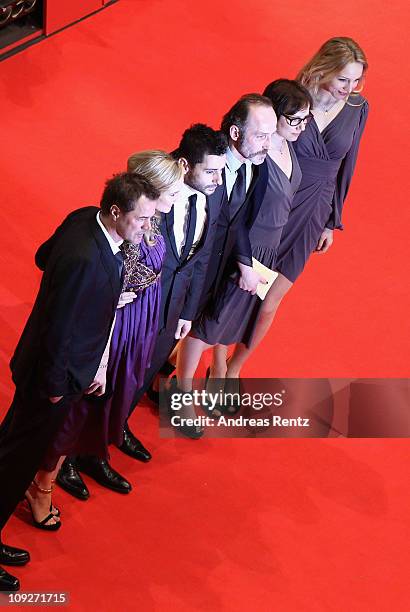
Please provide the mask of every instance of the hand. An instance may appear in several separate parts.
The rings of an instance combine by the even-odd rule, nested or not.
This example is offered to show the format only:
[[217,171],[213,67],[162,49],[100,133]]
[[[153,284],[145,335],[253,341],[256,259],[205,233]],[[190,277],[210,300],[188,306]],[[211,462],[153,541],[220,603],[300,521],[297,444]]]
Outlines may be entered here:
[[64,396],[56,396],[54,397],[49,397],[49,401],[54,404],[58,403],[63,397]]
[[330,228],[325,228],[322,233],[320,237],[316,248],[316,252],[322,253],[326,253],[328,251],[331,246],[333,242],[333,230],[329,229]]
[[188,334],[190,330],[192,325],[192,321],[185,320],[183,319],[179,319],[178,322],[175,334],[175,339],[183,339]]
[[129,292],[125,292],[121,293],[117,307],[117,309],[124,307],[127,304],[132,302],[137,296],[137,294],[131,291],[127,291]]
[[263,284],[267,284],[269,282],[261,276],[250,266],[239,263],[238,264],[240,271],[240,276],[238,280],[238,285],[242,290],[250,292],[253,296],[256,293],[257,287],[259,283]]
[[101,363],[98,369],[93,381],[86,391],[85,389],[84,394],[93,394],[97,396],[100,396],[104,394],[106,389],[106,384],[107,364]]

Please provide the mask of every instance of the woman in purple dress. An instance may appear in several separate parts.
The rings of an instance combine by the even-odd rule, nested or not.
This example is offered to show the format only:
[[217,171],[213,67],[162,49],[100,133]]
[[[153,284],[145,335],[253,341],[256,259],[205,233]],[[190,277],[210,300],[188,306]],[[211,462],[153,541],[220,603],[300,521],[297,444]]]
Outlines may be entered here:
[[[253,258],[271,270],[276,270],[276,259],[283,229],[286,225],[293,202],[293,198],[299,187],[302,176],[293,146],[312,118],[310,111],[312,100],[308,91],[296,81],[281,79],[270,84],[264,93],[272,102],[277,118],[277,131],[273,134],[271,144],[266,160],[268,171],[268,180],[265,193],[255,193],[255,200],[261,201],[260,207],[249,210],[249,217],[246,221]],[[212,307],[206,310],[194,325],[190,335],[179,344],[177,369],[178,384],[185,389],[194,375],[202,350],[210,345],[218,345],[216,351],[219,359],[225,365],[228,344],[236,344],[235,350],[228,364],[249,353],[263,337],[267,330],[266,323],[267,317],[271,323],[270,313],[272,308],[272,296],[275,297],[275,281],[263,301],[259,297],[241,289],[237,284],[235,276],[227,276],[217,295]],[[221,371],[218,378],[225,377],[225,371]]]
[[[124,275],[123,288],[110,338],[100,364],[97,379],[99,385],[90,387],[83,399],[74,405],[43,461],[43,465],[26,494],[26,498],[31,508],[34,524],[38,527],[49,530],[56,530],[61,524],[58,510],[51,505],[51,494],[54,478],[65,455],[93,455],[107,460],[109,443],[121,444],[129,408],[136,389],[142,385],[145,371],[149,365],[157,330],[162,285],[158,281],[165,253],[165,244],[160,232],[156,217],[151,220],[151,230],[140,245],[124,242],[121,248],[124,258]],[[135,171],[145,176],[162,194],[156,203],[158,213],[170,211],[183,184],[183,168],[168,154],[162,151],[143,151],[130,157],[128,161],[128,171]]]

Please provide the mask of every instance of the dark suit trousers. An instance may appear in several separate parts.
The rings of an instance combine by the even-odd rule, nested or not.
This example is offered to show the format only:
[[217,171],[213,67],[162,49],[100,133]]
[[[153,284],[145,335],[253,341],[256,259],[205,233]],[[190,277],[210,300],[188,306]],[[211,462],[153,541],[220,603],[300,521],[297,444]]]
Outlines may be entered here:
[[74,396],[66,396],[56,404],[52,404],[47,398],[41,398],[36,388],[29,388],[24,390],[17,388],[12,404],[0,427],[0,532],[15,509],[37,472],[47,449],[65,418],[70,402],[76,400]]
[[177,342],[175,338],[175,329],[171,332],[164,328],[158,335],[156,342],[155,347],[151,361],[151,365],[147,370],[144,379],[143,387],[137,390],[129,417],[141,399],[168,358]]

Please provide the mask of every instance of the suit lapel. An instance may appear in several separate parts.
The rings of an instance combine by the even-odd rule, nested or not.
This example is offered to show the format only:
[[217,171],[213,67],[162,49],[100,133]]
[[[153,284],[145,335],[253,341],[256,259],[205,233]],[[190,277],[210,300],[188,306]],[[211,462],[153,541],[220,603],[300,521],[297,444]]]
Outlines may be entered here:
[[214,220],[218,218],[222,212],[223,208],[223,204],[226,198],[226,187],[224,182],[223,185],[217,188],[217,190],[211,196],[207,196],[206,200],[207,220],[207,226],[206,231],[208,231],[211,224]]
[[[223,186],[218,187],[214,194],[210,196],[206,196],[206,218],[204,230],[198,247],[188,261],[191,263],[201,252],[201,247],[206,243],[210,229],[214,221],[219,218],[221,211],[223,202],[226,195],[226,190],[224,184]],[[212,230],[215,231],[215,226]]]
[[121,290],[121,282],[118,271],[118,264],[107,240],[97,222],[95,218],[93,218],[90,223],[91,231],[95,239],[101,254],[101,260],[104,267],[110,280],[110,281],[115,299],[117,299]]
[[212,220],[212,207],[210,204],[210,200],[213,196],[206,196],[206,207],[205,205],[206,215],[205,224],[202,235],[200,243],[201,244],[205,243]]
[[258,179],[260,174],[260,171],[262,164],[260,165],[254,165],[253,168],[253,173],[251,183],[246,196],[246,200],[245,201],[249,198],[255,188]]
[[223,216],[225,219],[226,224],[230,224],[229,205],[229,199],[227,194],[226,181],[226,172],[225,167],[222,173],[223,183],[223,190],[222,201],[220,209],[220,213],[222,219]]
[[196,207],[197,195],[189,196],[189,207],[190,205],[189,214],[187,232],[186,239],[185,243],[180,255],[181,263],[187,259],[192,248],[194,240],[195,233],[197,222],[197,212]]
[[167,235],[168,241],[170,245],[175,258],[179,261],[179,256],[176,245],[174,233],[174,208],[173,206],[170,212],[163,215],[163,222],[165,222],[165,227]]
[[243,208],[247,203],[254,190],[259,176],[260,170],[260,166],[258,165],[253,165],[253,168],[252,179],[243,204],[237,210],[234,214],[231,219],[231,222],[235,219],[238,214]]

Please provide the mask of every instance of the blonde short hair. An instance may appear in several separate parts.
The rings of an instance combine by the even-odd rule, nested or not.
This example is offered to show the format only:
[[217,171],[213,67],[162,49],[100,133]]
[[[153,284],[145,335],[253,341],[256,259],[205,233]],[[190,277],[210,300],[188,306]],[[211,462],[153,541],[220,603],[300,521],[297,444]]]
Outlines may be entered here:
[[[132,154],[127,160],[127,172],[135,172],[144,176],[159,192],[163,192],[184,176],[183,166],[169,154],[161,150],[146,150]],[[155,238],[154,231],[152,230],[144,235],[145,241],[148,245],[152,246],[155,242]],[[160,217],[157,213],[156,218],[157,225]]]
[[346,37],[336,37],[326,41],[308,63],[302,68],[297,76],[297,80],[313,94],[317,93],[322,84],[327,83],[346,66],[349,62],[357,62],[363,64],[363,74],[360,80],[360,84],[368,67],[368,63],[365,54],[359,45],[353,39]]
[[174,183],[182,178],[184,174],[183,167],[169,154],[161,150],[147,150],[135,153],[128,158],[127,167],[128,172],[136,172],[143,175],[160,192],[169,188]]

